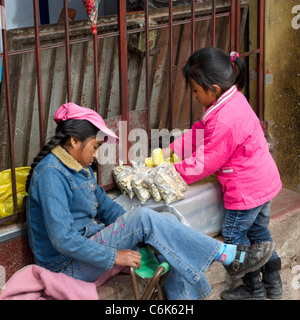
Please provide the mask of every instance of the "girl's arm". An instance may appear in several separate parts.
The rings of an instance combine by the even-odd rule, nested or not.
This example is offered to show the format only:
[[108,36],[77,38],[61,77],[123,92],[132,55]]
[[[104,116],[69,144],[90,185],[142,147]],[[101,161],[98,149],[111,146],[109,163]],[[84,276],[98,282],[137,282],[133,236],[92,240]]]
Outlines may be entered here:
[[203,142],[203,138],[204,126],[202,122],[203,121],[198,121],[193,125],[191,129],[187,130],[183,133],[181,137],[177,138],[174,142],[170,144],[170,148],[180,159],[184,159],[189,158],[192,154],[197,148],[197,145],[201,144]]
[[226,125],[220,122],[218,122],[215,126],[206,128],[204,134],[204,139],[190,157],[183,160],[182,162],[174,164],[176,169],[187,183],[190,184],[209,176],[221,168],[227,161],[235,150],[235,144],[232,130]]
[[123,215],[126,211],[118,204],[112,200],[100,186],[95,183],[96,187],[96,193],[97,201],[99,205],[97,209],[97,214],[96,218],[98,219],[106,225],[108,225],[114,222],[119,216]]
[[109,197],[106,193],[104,189],[103,189],[98,185],[93,172],[91,168],[90,169],[91,174],[93,181],[93,183],[96,187],[95,193],[97,198],[98,205],[96,218],[102,222],[106,225],[108,225],[114,222],[121,215],[125,213],[125,211],[120,205],[113,201]]

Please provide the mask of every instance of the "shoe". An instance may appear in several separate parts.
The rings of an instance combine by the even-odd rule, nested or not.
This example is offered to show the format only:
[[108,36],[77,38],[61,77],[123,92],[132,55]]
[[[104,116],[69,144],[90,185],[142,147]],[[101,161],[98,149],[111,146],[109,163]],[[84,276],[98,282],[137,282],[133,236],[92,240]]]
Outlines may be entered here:
[[243,285],[240,286],[234,289],[232,289],[226,290],[221,293],[221,298],[225,300],[265,300],[266,298],[266,290],[263,283],[261,282],[260,277],[260,270],[256,270],[256,271],[248,273],[244,276],[243,281]]
[[272,299],[281,299],[282,297],[282,283],[280,274],[281,266],[281,260],[279,257],[278,259],[270,260],[262,267],[262,277],[263,275],[262,282],[266,290],[267,296],[267,298]]
[[[274,242],[261,242],[263,243],[255,244],[250,246],[244,245],[237,245],[237,249],[236,256],[233,262],[229,266],[224,266],[230,276],[234,279],[242,278],[246,273],[252,272],[261,268],[270,258],[274,250],[275,250],[275,246]],[[240,262],[240,256],[243,251],[245,254],[243,262]]]

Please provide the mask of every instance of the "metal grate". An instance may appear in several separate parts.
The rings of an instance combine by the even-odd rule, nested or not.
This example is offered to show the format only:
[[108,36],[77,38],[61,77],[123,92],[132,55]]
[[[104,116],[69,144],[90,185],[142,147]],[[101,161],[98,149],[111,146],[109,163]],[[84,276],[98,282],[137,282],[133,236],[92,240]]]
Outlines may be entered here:
[[[45,25],[39,27],[38,0],[33,0],[34,14],[34,27],[14,30],[2,30],[3,46],[3,78],[1,92],[0,123],[0,131],[2,146],[0,153],[0,170],[11,168],[14,209],[14,215],[0,220],[0,224],[18,218],[15,172],[16,167],[30,165],[33,158],[48,138],[54,134],[55,125],[52,119],[55,111],[63,102],[72,101],[83,106],[92,108],[101,114],[110,128],[120,135],[118,124],[120,120],[129,122],[121,136],[127,139],[130,128],[143,128],[149,133],[152,128],[185,129],[201,118],[201,112],[193,106],[190,92],[186,90],[181,70],[190,53],[204,46],[217,46],[228,52],[234,50],[240,52],[248,11],[249,0],[216,0],[201,2],[191,0],[189,4],[174,6],[172,0],[168,0],[168,7],[148,10],[148,0],[144,1],[144,10],[130,13],[126,11],[126,1],[118,0],[118,15],[98,18],[98,34],[93,35],[87,21],[68,22],[68,0],[63,0],[65,24]],[[257,77],[258,117],[263,121],[263,112],[264,0],[258,0],[258,46],[256,50],[240,53],[242,57],[257,55]],[[105,189],[113,189],[114,183],[111,174],[111,165],[97,168],[98,183]],[[128,147],[123,150],[123,158],[127,157],[130,144],[126,141],[119,141]],[[0,5],[5,9],[5,0],[0,0]]]

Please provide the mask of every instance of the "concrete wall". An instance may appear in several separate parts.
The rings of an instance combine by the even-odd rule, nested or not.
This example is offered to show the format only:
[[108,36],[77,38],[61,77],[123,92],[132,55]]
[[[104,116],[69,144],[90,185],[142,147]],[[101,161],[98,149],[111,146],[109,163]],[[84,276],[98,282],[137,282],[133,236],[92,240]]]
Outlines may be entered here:
[[300,101],[299,97],[300,89],[300,59],[299,55],[300,49],[300,5],[299,0],[266,0],[265,28],[265,119],[269,124],[269,132],[273,138],[276,144],[276,149],[274,157],[280,172],[284,187],[296,191],[300,192]]
[[[276,148],[273,155],[280,172],[284,187],[296,191],[300,192],[300,102],[299,98],[300,84],[300,67],[299,63],[300,41],[300,5],[299,0],[265,0],[265,79],[264,116],[266,121],[268,121],[269,133],[275,143]],[[253,50],[257,48],[257,1],[251,0],[249,10],[249,50]],[[257,75],[256,71],[257,61],[256,55],[252,55],[249,60],[250,77],[249,100],[251,105],[256,112],[257,110]]]

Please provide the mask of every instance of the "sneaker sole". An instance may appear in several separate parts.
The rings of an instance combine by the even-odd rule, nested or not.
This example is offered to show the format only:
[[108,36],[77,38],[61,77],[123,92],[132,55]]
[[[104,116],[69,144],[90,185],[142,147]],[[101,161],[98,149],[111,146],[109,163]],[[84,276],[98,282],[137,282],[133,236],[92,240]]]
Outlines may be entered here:
[[245,274],[256,270],[260,268],[269,260],[273,253],[275,249],[275,244],[273,241],[271,244],[271,247],[269,251],[266,255],[259,263],[254,266],[247,269],[241,271],[230,276],[234,280],[242,278]]

